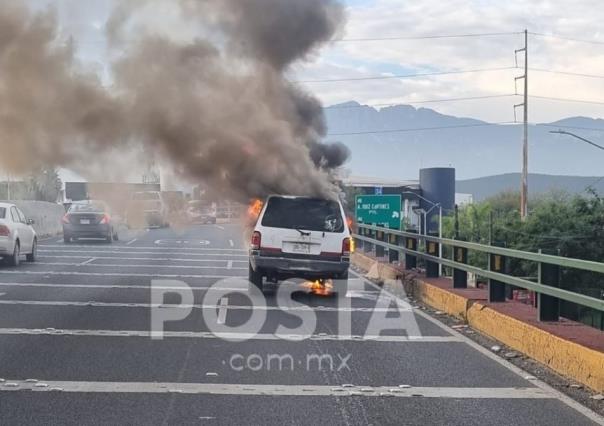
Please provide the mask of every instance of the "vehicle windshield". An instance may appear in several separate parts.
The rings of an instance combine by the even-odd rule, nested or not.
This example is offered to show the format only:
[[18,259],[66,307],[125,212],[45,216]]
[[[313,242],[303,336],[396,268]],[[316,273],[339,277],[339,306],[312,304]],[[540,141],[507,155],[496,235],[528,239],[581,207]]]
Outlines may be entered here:
[[99,213],[105,212],[108,210],[106,204],[102,202],[98,201],[92,201],[94,202],[81,203],[77,203],[72,205],[69,210],[70,213],[92,213],[90,212]]
[[339,233],[343,232],[344,228],[344,223],[338,202],[329,200],[305,198],[292,198],[272,197],[269,201],[264,215],[262,221],[262,226],[280,228]]
[[2,207],[0,207],[0,219],[5,219],[6,217],[6,208]]

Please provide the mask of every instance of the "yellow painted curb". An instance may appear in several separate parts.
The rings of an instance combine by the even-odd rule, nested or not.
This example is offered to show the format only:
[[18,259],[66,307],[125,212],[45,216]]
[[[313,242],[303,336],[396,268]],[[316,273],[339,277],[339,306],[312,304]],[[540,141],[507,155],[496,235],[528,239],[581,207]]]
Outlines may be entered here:
[[[472,327],[539,362],[543,363],[553,370],[599,392],[604,392],[604,353],[591,349],[561,338],[536,327],[498,312],[492,309],[463,297],[420,280],[404,283],[413,297],[440,311],[464,320]],[[352,258],[353,264],[366,271],[377,271],[379,279],[384,281],[401,274],[395,269],[385,264],[376,265],[376,261],[359,253],[355,253]]]
[[554,335],[546,331],[503,314],[475,302],[467,311],[467,321],[470,326],[494,338],[508,346],[546,365],[558,373],[573,379],[599,392],[604,391],[604,353],[577,344]]

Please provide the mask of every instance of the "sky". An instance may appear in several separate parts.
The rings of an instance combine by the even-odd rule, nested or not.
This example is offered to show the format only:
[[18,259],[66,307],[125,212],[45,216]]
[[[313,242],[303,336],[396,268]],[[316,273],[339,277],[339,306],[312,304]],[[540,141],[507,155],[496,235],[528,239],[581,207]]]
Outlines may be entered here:
[[[524,46],[523,29],[542,35],[529,35],[529,120],[536,123],[551,122],[571,116],[604,117],[604,35],[601,24],[604,20],[604,8],[599,0],[536,0],[532,1],[520,0],[346,0],[347,20],[336,40],[289,71],[289,77],[312,92],[328,105],[354,100],[367,105],[397,104],[401,103],[434,109],[442,113],[479,119],[491,122],[509,122],[514,120],[514,104],[522,103],[522,98],[511,96],[495,98],[424,103],[424,101],[519,94],[523,93],[522,80],[515,89],[515,77],[523,75],[522,68],[412,78],[316,82],[320,80],[349,79],[516,67],[514,51]],[[99,72],[108,80],[104,24],[108,18],[113,0],[27,0],[35,7],[41,8],[50,3],[58,7],[63,37],[73,36],[77,41],[78,55],[83,65]],[[177,33],[182,30],[177,21],[164,13],[159,13],[156,27]],[[411,39],[417,37],[483,33],[507,33],[499,35],[478,37]],[[398,38],[403,40],[355,41],[350,39]],[[557,38],[550,35],[600,42],[588,43]],[[558,72],[589,74],[593,77],[566,75]],[[538,98],[551,97],[576,100],[572,102]],[[523,65],[523,53],[518,53],[518,64]],[[518,109],[518,119],[523,115]]]
[[[526,29],[536,33],[599,41],[603,44],[584,43],[533,35],[529,36],[529,64],[531,68],[604,76],[604,36],[601,30],[604,13],[600,0],[539,0],[528,2],[524,0],[451,0],[444,2],[440,0],[346,0],[347,21],[338,38],[346,39],[406,37],[491,33],[517,33]],[[358,78],[511,67],[515,66],[514,50],[523,48],[523,34],[507,34],[498,36],[375,41],[335,41],[289,71],[291,79],[300,82],[316,80]],[[522,93],[522,82],[515,88],[514,78],[523,74],[522,68],[506,70],[414,78],[312,83],[301,83],[328,105],[354,100],[371,105],[407,103],[434,109],[445,114],[470,117],[493,122],[514,121],[514,104],[523,102],[521,97],[506,97],[476,100],[422,103],[426,101]],[[529,71],[529,94],[602,103],[566,102],[533,98],[529,99],[529,119],[533,122],[550,122],[570,116],[604,117],[604,78],[588,78],[538,71]],[[112,0],[28,0],[33,6],[40,7],[50,3],[58,6],[63,37],[73,36],[77,41],[79,56],[85,66],[106,74],[107,57],[105,53],[104,24],[110,12]],[[176,21],[172,22],[169,16],[163,14],[156,24],[168,31],[181,31]],[[521,52],[517,57],[521,66],[523,59]]]

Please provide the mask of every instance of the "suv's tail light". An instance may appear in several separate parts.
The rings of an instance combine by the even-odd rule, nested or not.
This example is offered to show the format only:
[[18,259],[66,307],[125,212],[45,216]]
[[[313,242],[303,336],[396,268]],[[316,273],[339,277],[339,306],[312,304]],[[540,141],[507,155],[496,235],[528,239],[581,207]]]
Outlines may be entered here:
[[252,235],[251,242],[251,249],[254,250],[259,250],[261,246],[261,233],[257,231],[254,231]]
[[342,247],[342,255],[347,256],[345,255],[349,255],[354,252],[354,242],[352,238],[346,238],[343,240]]
[[62,222],[65,224],[69,224],[70,222],[70,216],[69,214],[65,214],[62,219]]
[[7,226],[3,225],[0,225],[0,236],[5,237],[9,237],[10,235],[10,230]]
[[110,220],[110,216],[106,214],[104,214],[100,222],[100,224],[107,225],[105,224],[109,224]]

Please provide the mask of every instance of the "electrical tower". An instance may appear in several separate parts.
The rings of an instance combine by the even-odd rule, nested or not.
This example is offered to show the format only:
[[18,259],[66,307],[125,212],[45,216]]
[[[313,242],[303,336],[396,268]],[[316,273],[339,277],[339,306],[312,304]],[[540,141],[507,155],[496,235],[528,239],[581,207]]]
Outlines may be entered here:
[[525,43],[524,48],[515,51],[516,62],[516,66],[518,65],[517,54],[524,51],[524,75],[515,78],[516,93],[517,95],[517,87],[516,82],[522,78],[524,81],[524,99],[523,103],[514,106],[514,113],[516,116],[516,108],[523,106],[524,111],[523,118],[523,135],[522,158],[521,189],[520,212],[521,218],[524,222],[528,216],[528,30],[524,29],[524,37]]

